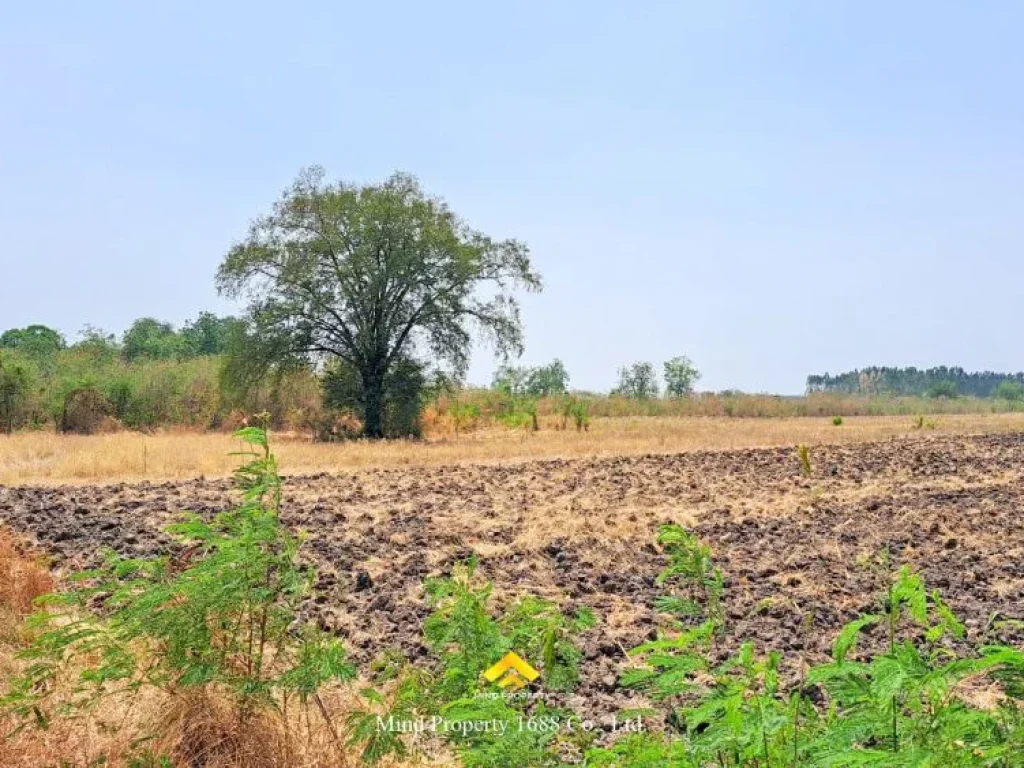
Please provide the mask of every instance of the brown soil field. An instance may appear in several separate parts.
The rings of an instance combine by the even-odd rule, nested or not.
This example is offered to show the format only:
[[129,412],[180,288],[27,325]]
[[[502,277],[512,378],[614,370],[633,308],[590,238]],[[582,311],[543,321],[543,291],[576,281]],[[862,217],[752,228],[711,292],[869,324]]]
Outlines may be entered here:
[[[421,586],[425,577],[443,574],[476,551],[482,575],[495,582],[497,602],[526,593],[557,599],[567,608],[590,605],[599,622],[585,637],[584,683],[571,702],[580,712],[600,716],[620,707],[639,705],[640,699],[615,688],[616,675],[630,662],[623,651],[656,634],[659,620],[652,608],[656,576],[665,562],[653,542],[660,522],[683,524],[711,546],[727,578],[726,604],[729,639],[719,651],[724,654],[743,640],[753,640],[760,650],[781,649],[790,680],[804,662],[825,658],[839,627],[859,612],[875,609],[886,578],[869,564],[886,545],[897,563],[912,563],[965,620],[973,641],[992,635],[997,617],[1018,617],[1024,596],[1024,532],[1020,512],[1024,498],[1024,432],[970,436],[928,434],[811,448],[812,475],[804,478],[794,446],[395,468],[376,468],[287,476],[283,521],[309,533],[307,550],[320,568],[321,597],[309,608],[323,624],[344,636],[355,658],[363,664],[384,648],[398,647],[411,657],[424,657],[419,628],[428,611]],[[227,479],[101,484],[0,486],[0,520],[34,537],[62,570],[93,564],[104,546],[132,555],[165,551],[169,544],[161,529],[183,509],[209,514],[230,504],[233,495]]]

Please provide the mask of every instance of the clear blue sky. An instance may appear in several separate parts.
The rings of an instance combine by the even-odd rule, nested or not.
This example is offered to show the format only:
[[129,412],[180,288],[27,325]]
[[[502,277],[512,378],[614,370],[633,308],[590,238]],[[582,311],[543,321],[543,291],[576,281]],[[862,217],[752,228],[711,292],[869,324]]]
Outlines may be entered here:
[[[43,321],[73,336],[85,322],[119,332],[136,317],[149,315],[179,323],[204,309],[233,309],[216,297],[212,277],[220,258],[252,217],[266,210],[303,164],[322,164],[331,175],[356,181],[380,179],[395,169],[410,171],[480,230],[527,241],[547,284],[543,294],[526,299],[527,364],[562,357],[576,387],[609,388],[621,363],[688,354],[704,372],[701,388],[799,393],[806,374],[876,364],[959,364],[970,369],[1024,369],[1020,334],[1024,291],[1024,4],[1012,2],[808,2],[225,3],[5,3],[0,25],[0,329]],[[494,360],[485,349],[475,356],[470,380],[488,382]]]

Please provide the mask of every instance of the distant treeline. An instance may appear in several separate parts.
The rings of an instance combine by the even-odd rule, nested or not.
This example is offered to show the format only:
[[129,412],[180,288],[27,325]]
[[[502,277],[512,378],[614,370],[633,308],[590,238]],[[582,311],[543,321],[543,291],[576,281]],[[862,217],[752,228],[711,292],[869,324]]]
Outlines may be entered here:
[[1019,399],[1024,392],[1024,373],[968,372],[959,367],[940,366],[926,369],[891,367],[870,367],[833,375],[825,374],[807,376],[806,388],[808,393],[834,392],[847,394],[870,395],[952,397],[960,395],[984,398],[995,397],[1014,400]]
[[[253,385],[241,387],[231,375],[230,361],[240,321],[205,313],[179,328],[151,318],[139,319],[120,337],[87,327],[72,344],[56,331],[41,324],[0,332],[0,432],[48,428],[81,433],[120,429],[149,430],[176,426],[199,430],[236,428],[250,415],[269,411],[274,427],[332,439],[361,435],[361,413],[350,392],[356,387],[344,367],[328,361],[320,371],[308,366],[278,367]],[[695,393],[693,385],[700,373],[685,356],[665,361],[663,378],[652,363],[636,363],[619,370],[619,382],[609,395],[570,389],[568,369],[558,360],[532,367],[501,366],[490,388],[466,387],[456,380],[422,379],[408,399],[409,414],[388,411],[388,419],[406,418],[405,434],[448,434],[493,426],[532,429],[586,429],[592,417],[787,417],[800,416],[915,415],[923,413],[976,413],[1024,409],[1024,374],[967,374],[955,367],[928,370],[872,368],[835,376],[810,376],[806,398],[732,392]]]

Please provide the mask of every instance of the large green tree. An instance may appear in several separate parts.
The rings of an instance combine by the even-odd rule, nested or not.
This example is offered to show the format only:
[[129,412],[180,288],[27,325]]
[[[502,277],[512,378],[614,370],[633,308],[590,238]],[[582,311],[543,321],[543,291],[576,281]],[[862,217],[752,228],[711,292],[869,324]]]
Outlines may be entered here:
[[444,363],[460,374],[467,368],[474,333],[490,338],[499,354],[521,353],[522,331],[515,289],[540,290],[540,277],[531,266],[528,248],[517,240],[496,240],[467,226],[442,200],[426,195],[414,177],[396,173],[380,184],[358,185],[326,182],[322,168],[305,169],[268,215],[255,219],[246,238],[232,247],[218,270],[217,287],[226,296],[248,299],[246,344],[234,347],[233,357],[244,354],[249,375],[275,365],[298,360],[317,365],[336,358],[359,374],[365,434],[372,437],[383,437],[387,381],[395,366],[413,361]]

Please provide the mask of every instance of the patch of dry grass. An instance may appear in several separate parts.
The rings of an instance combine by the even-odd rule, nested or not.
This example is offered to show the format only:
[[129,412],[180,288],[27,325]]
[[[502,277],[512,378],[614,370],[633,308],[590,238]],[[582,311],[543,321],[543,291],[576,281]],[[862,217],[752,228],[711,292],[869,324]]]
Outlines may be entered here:
[[[503,462],[539,458],[624,455],[808,444],[860,442],[916,433],[914,419],[903,416],[846,417],[842,426],[834,426],[829,418],[805,417],[770,419],[636,417],[595,419],[588,432],[543,429],[537,433],[503,429],[491,429],[423,441],[353,442],[325,444],[294,436],[276,435],[274,441],[281,465],[293,474],[367,467],[432,466],[470,462]],[[171,432],[150,435],[128,432],[90,436],[65,436],[47,432],[25,432],[9,436],[0,435],[0,484],[51,483],[90,483],[106,481],[184,478],[227,475],[237,464],[237,458],[227,454],[241,445],[226,434]],[[934,417],[934,434],[994,433],[1024,430],[1024,413],[948,415]]]
[[[0,765],[4,768],[36,768],[40,766],[89,766],[102,764],[111,766],[156,765],[155,758],[168,755],[175,766],[201,765],[210,768],[340,768],[359,764],[358,756],[342,744],[344,721],[356,702],[351,688],[336,686],[323,691],[322,701],[333,727],[329,727],[317,708],[294,701],[286,702],[281,711],[258,714],[241,727],[236,706],[213,691],[195,691],[172,696],[152,691],[106,699],[82,717],[53,719],[45,730],[30,726],[20,729],[13,719],[0,713]],[[25,663],[16,655],[32,639],[23,621],[33,608],[34,599],[53,590],[55,584],[44,560],[8,530],[0,527],[0,696]],[[57,698],[70,695],[76,684],[70,676],[57,679]],[[420,760],[417,765],[447,765],[447,757],[441,752],[434,762]],[[382,768],[400,768],[408,763],[385,760]]]
[[[292,701],[284,714],[267,712],[255,715],[242,725],[231,701],[206,691],[173,697],[151,693],[128,695],[108,700],[82,718],[56,719],[45,730],[30,726],[6,738],[0,737],[0,764],[6,768],[35,768],[39,766],[160,765],[155,759],[166,757],[175,768],[201,765],[205,768],[345,768],[360,765],[357,751],[339,745],[312,703],[307,708]],[[346,714],[353,704],[350,693],[335,688],[324,693],[325,706],[342,739]],[[414,764],[421,766],[453,764],[440,752],[431,761],[424,758]],[[378,764],[382,768],[403,768],[411,763],[387,758]],[[15,724],[0,717],[4,734],[10,733]]]
[[35,598],[52,591],[54,582],[41,556],[31,551],[25,543],[5,528],[0,528],[0,611],[6,611],[14,621],[31,612]]

